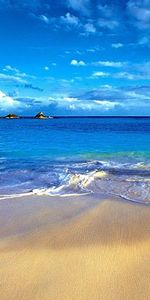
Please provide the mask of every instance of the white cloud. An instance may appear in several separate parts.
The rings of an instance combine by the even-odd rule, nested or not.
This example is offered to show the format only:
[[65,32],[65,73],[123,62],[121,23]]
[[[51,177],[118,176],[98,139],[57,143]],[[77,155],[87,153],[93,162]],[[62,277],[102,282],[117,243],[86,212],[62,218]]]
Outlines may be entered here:
[[103,108],[101,109],[108,110],[113,109],[114,108],[119,105],[119,106],[122,105],[118,102],[114,101],[115,102],[104,100],[94,100],[94,104],[95,103],[101,106]]
[[[103,64],[103,61],[101,65],[105,66],[120,67],[125,67],[124,70],[126,71],[116,72],[111,73],[109,72],[97,71],[92,74],[90,78],[106,77],[110,77],[116,79],[135,80],[150,80],[150,63],[148,62],[146,62],[142,64],[132,64],[131,73],[130,70],[130,64],[128,63],[122,63],[122,66],[118,61],[118,65],[113,64],[109,63]],[[127,69],[126,67],[127,65]]]
[[146,79],[150,79],[150,61],[146,61],[148,62],[145,62],[141,64],[135,64],[135,66],[134,66],[137,76],[139,76],[141,78]]
[[85,20],[81,19],[80,19],[76,16],[72,14],[69,11],[65,16],[61,16],[59,19],[60,23],[61,23],[67,26],[67,29],[72,29],[72,27],[74,27],[78,29],[80,28],[80,35],[92,34],[96,33],[96,28],[92,22],[87,22],[86,24]]
[[127,4],[127,9],[129,14],[135,21],[135,26],[136,26],[140,29],[149,29],[150,27],[150,4],[149,0],[129,0]]
[[96,29],[94,25],[92,23],[88,23],[84,25],[85,32],[90,33],[96,33]]
[[[70,63],[71,65],[78,66],[98,66],[96,67],[101,66],[107,67],[120,68],[126,66],[127,64],[126,62],[114,61],[98,61],[86,63],[82,60],[79,61],[75,59],[73,59]],[[91,49],[91,52],[95,52],[94,48],[92,51]],[[100,74],[102,73],[104,72],[100,72]]]
[[83,61],[82,60],[78,61],[75,59],[73,59],[70,63],[71,65],[76,66],[86,66],[86,63]]
[[50,21],[48,17],[44,15],[41,15],[40,14],[39,19],[47,24],[49,24]]
[[146,36],[145,36],[140,39],[138,44],[141,45],[150,45],[150,37]]
[[68,6],[69,7],[70,7],[76,11],[77,11],[85,15],[88,15],[89,13],[90,0],[67,0]]
[[13,111],[16,109],[20,108],[27,107],[27,105],[23,104],[16,100],[15,100],[11,97],[6,95],[4,92],[0,91],[0,110],[3,111],[8,111],[10,108],[12,112]]
[[52,104],[53,105],[59,109],[64,109],[70,111],[70,110],[75,111],[82,111],[80,110],[87,111],[93,111],[91,110],[100,111],[106,111],[114,109],[117,106],[121,106],[121,103],[117,101],[101,100],[98,99],[94,100],[95,99],[89,100],[81,99],[77,97],[70,97],[69,95],[63,94],[54,94],[53,96],[45,98],[38,98],[38,102],[42,105],[48,106]]
[[85,51],[94,53],[98,50],[94,48],[90,48]]
[[112,43],[112,48],[116,48],[116,49],[124,47],[123,46],[123,44],[121,43]]
[[4,66],[3,71],[8,72],[12,75],[14,75],[16,77],[22,78],[35,79],[35,76],[27,74],[24,72],[22,72],[18,69],[10,65],[5,65],[5,68]]
[[119,25],[118,21],[114,20],[107,19],[101,18],[98,20],[98,23],[99,27],[111,29],[109,30],[112,30],[118,27]]
[[72,102],[70,103],[75,102],[79,99],[72,97],[64,96],[63,99],[63,101],[68,102]]
[[142,76],[139,74],[135,74],[127,72],[120,72],[113,74],[114,79],[115,78],[116,78],[120,79],[118,78],[122,79],[120,78],[130,80],[147,79],[143,77],[142,79]]
[[93,78],[100,77],[109,77],[110,75],[110,73],[100,71],[98,72],[94,72],[91,77]]
[[[128,91],[127,93],[126,91],[126,96],[130,98],[138,98],[136,99],[140,98],[138,99],[143,99],[143,95],[141,95],[134,91]],[[149,97],[145,96],[146,99],[149,99]]]
[[69,110],[73,110],[79,111],[77,110],[90,111],[94,110],[101,111],[108,111],[113,109],[117,106],[121,106],[121,103],[117,102],[118,101],[100,100],[81,100],[77,98],[70,98],[66,96],[65,96],[60,99],[60,97],[58,102],[57,100],[57,107],[61,107],[65,108]]
[[99,65],[107,67],[113,67],[118,68],[122,67],[125,63],[124,62],[114,61],[99,61],[91,63],[96,66],[100,66]]
[[18,69],[13,67],[10,65],[6,65],[3,70],[6,71],[11,71],[17,73],[20,71]]
[[27,84],[27,80],[24,79],[19,77],[19,76],[10,75],[6,74],[0,73],[0,80],[3,81],[7,81],[14,82],[18,83]]
[[136,100],[139,99],[144,101],[150,99],[150,87],[145,85],[143,86],[127,86],[121,87],[106,85],[101,85],[99,89],[95,89],[88,91],[81,95],[77,95],[80,100],[88,101],[86,100],[97,101],[104,101],[115,102],[124,103],[126,106],[126,103],[132,101],[136,104]]
[[49,67],[47,66],[45,66],[44,69],[45,71],[49,71]]
[[62,22],[67,24],[70,25],[76,26],[80,25],[80,21],[79,18],[73,15],[71,15],[68,11],[65,16],[61,16],[60,18]]

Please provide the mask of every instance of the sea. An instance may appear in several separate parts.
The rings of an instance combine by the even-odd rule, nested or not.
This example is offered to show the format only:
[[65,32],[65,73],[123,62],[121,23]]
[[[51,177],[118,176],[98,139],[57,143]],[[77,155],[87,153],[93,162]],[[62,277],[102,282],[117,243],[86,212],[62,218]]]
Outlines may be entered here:
[[93,193],[117,196],[125,200],[138,202],[146,204],[150,203],[150,117],[75,117],[77,118],[58,117],[59,118],[43,119],[22,118],[20,119],[0,119],[0,199],[19,197],[23,195],[46,195],[53,196],[58,195],[62,197]]

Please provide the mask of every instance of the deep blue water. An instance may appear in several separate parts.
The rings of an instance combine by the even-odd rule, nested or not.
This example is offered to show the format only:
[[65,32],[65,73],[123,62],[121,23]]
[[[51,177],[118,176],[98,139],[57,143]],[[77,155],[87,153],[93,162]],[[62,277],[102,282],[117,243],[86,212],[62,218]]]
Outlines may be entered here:
[[0,194],[26,192],[35,188],[47,188],[51,186],[59,186],[69,173],[82,173],[94,170],[100,170],[109,169],[109,172],[113,174],[118,172],[118,176],[127,172],[134,173],[133,175],[138,175],[148,177],[150,176],[150,118],[60,118],[46,120],[24,119],[15,120],[0,119]]

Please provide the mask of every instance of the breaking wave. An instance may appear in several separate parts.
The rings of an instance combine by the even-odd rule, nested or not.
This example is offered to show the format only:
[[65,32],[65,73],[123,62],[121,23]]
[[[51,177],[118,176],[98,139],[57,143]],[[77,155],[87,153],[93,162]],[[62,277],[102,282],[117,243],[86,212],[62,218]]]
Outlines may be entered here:
[[[3,173],[3,182],[0,189],[1,194],[0,199],[19,197],[26,195],[45,195],[54,196],[58,195],[62,197],[87,194],[92,193],[98,193],[108,195],[115,195],[127,200],[148,204],[150,201],[150,164],[143,162],[133,163],[135,164],[127,163],[117,163],[113,161],[84,161],[82,162],[71,162],[50,164],[43,166],[36,166],[36,167],[12,170],[11,172],[6,169]],[[9,184],[11,179],[11,185]]]

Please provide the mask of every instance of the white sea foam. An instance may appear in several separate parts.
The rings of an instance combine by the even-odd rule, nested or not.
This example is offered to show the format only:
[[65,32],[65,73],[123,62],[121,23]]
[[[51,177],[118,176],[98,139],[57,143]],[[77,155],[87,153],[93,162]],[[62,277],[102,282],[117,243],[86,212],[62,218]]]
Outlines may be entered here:
[[[130,164],[124,164],[108,161],[98,161],[94,160],[96,161],[83,162],[68,164],[58,164],[52,171],[48,170],[48,172],[42,172],[38,177],[35,172],[33,175],[34,181],[37,185],[37,187],[29,189],[29,187],[27,193],[21,192],[23,187],[30,183],[32,188],[32,181],[28,181],[24,182],[14,183],[10,190],[9,189],[10,194],[4,194],[0,196],[0,200],[17,198],[25,196],[36,195],[43,196],[41,195],[58,196],[64,197],[80,195],[92,193],[101,193],[109,195],[114,195],[119,196],[124,199],[137,202],[141,202],[146,204],[150,202],[150,177],[149,170],[145,168],[143,162],[132,165]],[[12,193],[14,187],[15,191],[18,185],[18,193]],[[42,183],[46,182],[46,186],[47,187]],[[56,178],[53,178],[53,173]],[[5,188],[10,186],[8,184]],[[22,175],[22,169],[21,172]]]
[[31,191],[31,192],[26,193],[28,192],[24,193],[13,194],[9,195],[11,194],[0,195],[0,202],[1,200],[10,199],[14,199],[23,197],[27,196],[31,196],[35,194]]

